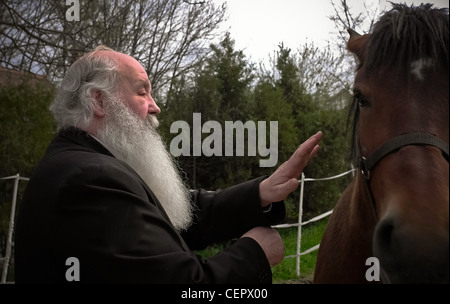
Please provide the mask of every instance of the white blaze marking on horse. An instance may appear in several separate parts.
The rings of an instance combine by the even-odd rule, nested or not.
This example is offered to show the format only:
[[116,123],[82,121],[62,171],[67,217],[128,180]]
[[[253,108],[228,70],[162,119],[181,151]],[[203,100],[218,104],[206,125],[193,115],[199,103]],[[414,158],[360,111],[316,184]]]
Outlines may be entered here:
[[433,63],[432,59],[426,58],[422,58],[411,63],[411,73],[416,76],[419,80],[424,80],[423,71],[425,69],[432,66],[434,64]]

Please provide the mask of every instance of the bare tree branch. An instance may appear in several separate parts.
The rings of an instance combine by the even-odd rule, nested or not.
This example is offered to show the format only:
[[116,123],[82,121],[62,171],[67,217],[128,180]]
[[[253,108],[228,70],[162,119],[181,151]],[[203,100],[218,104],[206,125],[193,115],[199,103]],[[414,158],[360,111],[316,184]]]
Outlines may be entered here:
[[202,5],[206,3],[206,1],[195,2],[191,2],[186,0],[183,0],[183,2],[191,5]]
[[0,65],[38,73],[45,72],[50,79],[57,80],[63,76],[66,70],[79,56],[100,44],[104,44],[118,51],[129,54],[134,57],[143,65],[150,77],[154,91],[161,90],[169,84],[172,78],[192,69],[198,61],[203,59],[212,38],[216,37],[220,23],[225,19],[226,5],[218,7],[211,0],[199,1],[173,0],[105,0],[80,2],[80,22],[70,22],[65,19],[65,14],[68,8],[63,1],[44,0],[19,2],[15,0],[1,0],[0,5]]

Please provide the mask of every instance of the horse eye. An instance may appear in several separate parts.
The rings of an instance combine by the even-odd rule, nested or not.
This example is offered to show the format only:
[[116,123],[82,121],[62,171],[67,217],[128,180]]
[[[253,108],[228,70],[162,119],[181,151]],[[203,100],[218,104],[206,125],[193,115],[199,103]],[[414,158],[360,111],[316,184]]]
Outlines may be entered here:
[[362,93],[357,91],[357,92],[354,93],[354,98],[353,96],[354,102],[358,102],[360,108],[361,107],[368,107],[370,106],[370,102],[366,99]]

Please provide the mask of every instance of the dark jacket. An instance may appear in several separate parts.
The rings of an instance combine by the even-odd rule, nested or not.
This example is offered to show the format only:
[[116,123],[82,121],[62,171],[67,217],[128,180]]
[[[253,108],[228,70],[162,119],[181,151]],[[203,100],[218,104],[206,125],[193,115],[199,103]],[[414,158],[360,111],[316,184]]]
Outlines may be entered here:
[[181,234],[176,231],[156,197],[135,171],[125,163],[115,158],[107,149],[86,133],[73,127],[60,132],[51,143],[28,184],[19,211],[15,239],[15,273],[17,283],[32,282],[67,282],[66,274],[71,264],[65,265],[69,257],[76,257],[79,262],[80,282],[169,283],[271,283],[271,270],[262,248],[251,238],[239,239],[224,251],[208,259],[203,259],[190,250],[200,249],[211,243],[238,237],[253,227],[274,224],[284,217],[285,211],[283,202],[274,204],[271,213],[264,214],[261,209],[259,195],[259,184],[263,178],[256,179],[227,189],[210,193],[202,190],[192,193],[197,207],[194,223],[188,231]]

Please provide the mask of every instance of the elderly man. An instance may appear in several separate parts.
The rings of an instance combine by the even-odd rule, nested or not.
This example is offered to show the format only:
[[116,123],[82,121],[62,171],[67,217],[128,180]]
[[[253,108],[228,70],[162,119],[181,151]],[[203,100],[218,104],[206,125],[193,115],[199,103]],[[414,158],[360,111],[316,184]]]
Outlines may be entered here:
[[[151,84],[143,67],[133,58],[105,47],[99,47],[78,60],[71,66],[61,84],[58,95],[50,108],[58,124],[60,132],[51,143],[27,186],[19,212],[16,233],[16,282],[68,282],[69,261],[77,261],[75,281],[86,282],[175,283],[271,283],[271,266],[278,264],[283,259],[284,247],[279,234],[268,226],[281,220],[285,213],[283,199],[297,187],[297,179],[310,158],[317,153],[321,131],[300,146],[293,156],[268,178],[260,178],[216,192],[196,191],[190,193],[181,180],[172,159],[156,130],[158,122],[155,116],[161,112],[151,95]],[[197,256],[191,250],[203,248],[212,242],[238,238],[228,249],[208,259]]]

